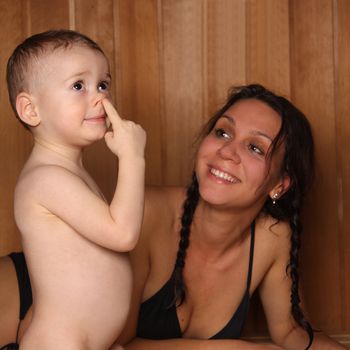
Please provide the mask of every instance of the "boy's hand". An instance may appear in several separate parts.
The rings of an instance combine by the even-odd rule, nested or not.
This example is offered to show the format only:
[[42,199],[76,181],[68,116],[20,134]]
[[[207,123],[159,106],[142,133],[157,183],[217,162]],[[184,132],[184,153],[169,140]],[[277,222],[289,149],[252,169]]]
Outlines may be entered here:
[[139,156],[144,157],[144,151],[146,140],[146,134],[140,125],[128,120],[123,120],[118,114],[116,110],[108,99],[103,99],[102,102],[103,106],[112,126],[112,131],[107,131],[105,135],[105,141],[108,147],[118,158]]

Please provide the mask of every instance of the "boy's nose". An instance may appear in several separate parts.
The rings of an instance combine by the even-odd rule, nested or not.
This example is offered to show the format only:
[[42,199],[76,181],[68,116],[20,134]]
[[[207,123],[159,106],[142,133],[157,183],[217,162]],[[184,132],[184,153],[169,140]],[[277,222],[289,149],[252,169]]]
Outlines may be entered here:
[[241,161],[240,154],[239,156],[238,149],[238,145],[234,142],[228,142],[218,149],[218,153],[221,158],[225,160],[230,160],[236,163],[240,163]]
[[93,100],[93,105],[97,105],[97,104],[101,103],[101,102],[104,98],[108,97],[108,94],[106,92],[98,91],[97,91],[92,98]]

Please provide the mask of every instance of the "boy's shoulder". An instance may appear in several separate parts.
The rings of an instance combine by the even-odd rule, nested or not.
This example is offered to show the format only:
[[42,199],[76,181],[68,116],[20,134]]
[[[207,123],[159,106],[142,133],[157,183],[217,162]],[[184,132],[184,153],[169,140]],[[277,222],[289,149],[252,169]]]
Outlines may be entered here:
[[31,181],[34,180],[37,182],[40,180],[44,180],[48,178],[53,179],[57,177],[68,176],[78,176],[74,172],[63,166],[55,164],[36,164],[36,165],[24,167],[20,175],[19,180]]
[[33,166],[26,166],[22,171],[18,179],[16,186],[16,192],[19,193],[33,194],[33,192],[38,193],[42,193],[47,189],[53,190],[55,188],[59,188],[68,182],[82,181],[80,177],[76,174],[68,169],[62,166],[53,164],[41,164]]

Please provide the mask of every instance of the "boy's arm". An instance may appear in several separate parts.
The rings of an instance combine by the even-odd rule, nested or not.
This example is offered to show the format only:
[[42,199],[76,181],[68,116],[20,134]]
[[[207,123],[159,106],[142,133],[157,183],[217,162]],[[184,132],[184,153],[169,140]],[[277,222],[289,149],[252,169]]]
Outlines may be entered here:
[[105,139],[107,145],[112,152],[117,155],[119,160],[118,179],[115,193],[110,205],[110,214],[123,232],[127,232],[130,239],[130,250],[135,246],[141,229],[144,205],[144,178],[145,168],[144,151],[146,139],[145,133],[140,126],[130,121],[122,120],[109,100],[105,99],[102,102],[109,119],[112,125],[112,131],[106,132]]

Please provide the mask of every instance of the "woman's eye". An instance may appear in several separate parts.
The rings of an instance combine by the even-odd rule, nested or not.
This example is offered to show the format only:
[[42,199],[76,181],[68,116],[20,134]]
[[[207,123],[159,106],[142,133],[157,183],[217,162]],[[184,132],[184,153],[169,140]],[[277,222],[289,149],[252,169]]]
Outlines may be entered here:
[[260,148],[257,146],[253,144],[249,144],[248,148],[253,152],[258,154],[259,155],[264,155],[264,151]]
[[98,89],[101,91],[107,91],[109,88],[109,83],[106,81],[101,82],[98,86]]
[[81,82],[77,82],[73,84],[73,89],[79,91],[83,89],[83,83]]
[[226,139],[230,138],[230,136],[225,130],[221,128],[217,128],[216,130],[215,128],[215,134],[217,137],[224,138],[228,138]]

